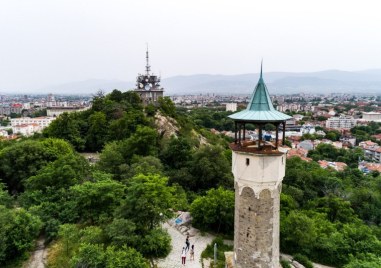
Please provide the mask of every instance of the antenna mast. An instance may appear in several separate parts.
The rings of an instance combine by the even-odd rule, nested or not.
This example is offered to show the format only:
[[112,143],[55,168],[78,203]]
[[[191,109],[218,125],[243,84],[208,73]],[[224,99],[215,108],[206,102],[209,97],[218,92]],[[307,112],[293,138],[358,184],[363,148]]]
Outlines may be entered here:
[[148,45],[147,43],[146,58],[146,75],[149,76],[151,75],[149,74],[150,72],[149,58]]

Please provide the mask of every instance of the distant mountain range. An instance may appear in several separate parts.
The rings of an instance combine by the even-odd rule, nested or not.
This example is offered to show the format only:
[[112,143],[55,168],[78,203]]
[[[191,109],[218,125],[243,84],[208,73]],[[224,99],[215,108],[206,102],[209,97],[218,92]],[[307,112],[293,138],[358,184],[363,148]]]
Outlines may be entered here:
[[[318,72],[301,73],[281,72],[265,72],[263,76],[271,94],[287,94],[304,92],[307,93],[360,93],[381,94],[381,69],[370,70],[351,72],[336,70],[330,70]],[[162,79],[162,85],[165,90],[165,95],[202,94],[211,93],[228,95],[233,94],[250,94],[253,90],[259,78],[259,73],[251,74],[229,75],[216,75],[202,74],[183,76],[176,76]],[[134,88],[136,82],[130,81],[93,79],[89,80],[68,83],[49,87],[33,91],[35,93],[74,94],[94,94],[100,89],[105,92],[109,92],[114,89],[118,89],[122,91]]]

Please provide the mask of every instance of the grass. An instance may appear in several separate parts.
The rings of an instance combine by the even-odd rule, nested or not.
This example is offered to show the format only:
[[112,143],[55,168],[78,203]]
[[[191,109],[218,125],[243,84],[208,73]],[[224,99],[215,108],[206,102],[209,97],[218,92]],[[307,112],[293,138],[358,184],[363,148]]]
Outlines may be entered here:
[[223,238],[221,237],[217,237],[211,242],[201,254],[201,258],[207,258],[214,259],[214,244],[217,244],[217,263],[212,262],[211,264],[211,268],[224,268],[225,266],[225,259],[224,252],[233,250],[233,246],[227,245],[223,243]]

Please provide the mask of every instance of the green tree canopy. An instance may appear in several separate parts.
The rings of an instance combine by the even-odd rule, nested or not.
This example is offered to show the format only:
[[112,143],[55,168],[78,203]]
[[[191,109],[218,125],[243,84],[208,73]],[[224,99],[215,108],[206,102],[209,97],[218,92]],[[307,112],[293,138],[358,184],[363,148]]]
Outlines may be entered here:
[[172,216],[170,209],[173,205],[174,201],[174,196],[173,194],[174,188],[167,185],[168,179],[159,175],[154,174],[146,175],[140,174],[132,178],[131,178],[127,187],[127,192],[126,197],[118,211],[118,215],[126,219],[130,219],[136,223],[137,228],[140,228],[144,230],[148,230],[158,226],[162,222]]
[[39,170],[51,162],[56,160],[61,156],[74,153],[71,146],[62,140],[50,139],[38,141],[30,140],[20,141],[9,146],[0,151],[0,176],[7,185],[10,192],[16,192],[23,191],[24,187],[23,183],[28,178],[37,174]]
[[196,198],[191,205],[190,211],[193,218],[193,223],[195,227],[206,230],[211,230],[228,234],[232,234],[234,229],[234,192],[230,190],[226,190],[221,187],[217,189],[210,189],[205,196]]
[[108,220],[111,218],[116,207],[118,207],[124,195],[125,186],[122,184],[114,180],[107,179],[93,182],[88,181],[82,184],[73,186],[70,189],[73,200],[76,205],[76,209],[84,222],[97,223]]
[[194,179],[193,181],[189,181],[185,183],[178,181],[184,188],[190,189],[196,191],[204,191],[217,186],[221,186],[232,187],[233,183],[231,169],[229,162],[226,158],[221,147],[217,146],[211,146],[207,145],[202,147],[197,151],[193,154],[193,158],[189,165],[190,169],[190,173],[193,175]]

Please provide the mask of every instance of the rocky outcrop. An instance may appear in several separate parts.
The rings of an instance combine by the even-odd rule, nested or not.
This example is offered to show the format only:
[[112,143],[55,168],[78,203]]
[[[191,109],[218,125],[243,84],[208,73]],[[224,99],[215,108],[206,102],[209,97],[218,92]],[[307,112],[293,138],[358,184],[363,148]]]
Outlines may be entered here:
[[167,138],[169,138],[174,135],[176,138],[179,131],[179,128],[176,120],[170,117],[168,117],[163,115],[158,111],[155,116],[155,124],[157,128],[157,130],[160,136]]

